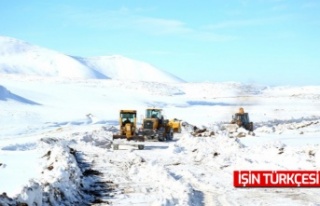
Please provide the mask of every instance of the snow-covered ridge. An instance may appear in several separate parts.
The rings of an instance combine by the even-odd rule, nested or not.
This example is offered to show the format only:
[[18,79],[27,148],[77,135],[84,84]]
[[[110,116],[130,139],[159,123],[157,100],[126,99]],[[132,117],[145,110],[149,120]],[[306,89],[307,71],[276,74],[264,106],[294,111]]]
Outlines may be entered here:
[[131,59],[118,55],[113,55],[111,56],[92,57],[88,58],[74,57],[77,60],[93,70],[105,75],[112,79],[122,80],[141,81],[164,82],[184,82],[183,80],[159,69],[147,63]]
[[0,73],[8,74],[29,75],[33,75],[45,77],[53,77],[76,78],[99,78],[100,75],[83,65],[75,59],[69,56],[47,49],[36,46],[30,44],[16,39],[4,37],[0,37]]
[[0,36],[0,73],[4,74],[27,75],[31,75],[45,77],[50,77],[86,79],[111,79],[157,82],[183,82],[183,80],[173,75],[159,69],[149,64],[124,57],[120,56],[107,56],[87,58],[81,57],[73,57],[51,50],[37,46],[31,44],[14,38]]

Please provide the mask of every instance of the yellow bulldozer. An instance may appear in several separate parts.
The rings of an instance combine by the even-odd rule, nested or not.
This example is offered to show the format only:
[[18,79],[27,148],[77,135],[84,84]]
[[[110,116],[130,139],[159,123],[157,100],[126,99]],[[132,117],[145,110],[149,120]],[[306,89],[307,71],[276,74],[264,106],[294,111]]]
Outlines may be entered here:
[[[140,150],[144,149],[144,144],[141,143],[145,140],[143,136],[137,134],[137,122],[136,124],[137,118],[137,111],[135,110],[120,110],[119,123],[119,134],[114,134],[113,137],[113,149],[118,151],[120,143],[121,144],[126,144],[133,145],[137,146]],[[122,140],[133,141],[130,143],[124,143],[117,140]],[[131,143],[133,142],[139,142],[137,143]]]
[[[243,128],[248,131],[248,134],[253,136],[255,135],[253,131],[254,130],[253,123],[254,122],[250,122],[248,113],[244,112],[244,109],[241,107],[238,112],[233,115],[232,118],[231,122],[228,124],[224,124],[223,127],[226,130],[230,133],[236,133],[238,130],[238,128]],[[244,134],[238,134],[238,137],[242,137],[246,135]]]
[[146,108],[146,113],[142,126],[139,130],[139,134],[145,137],[146,141],[161,141],[172,140],[173,138],[173,133],[176,132],[180,132],[181,130],[181,126],[180,121],[176,119],[170,120],[164,119],[163,115],[162,114],[162,109],[154,108],[148,108],[147,110]]
[[233,115],[231,123],[233,124],[237,124],[239,126],[237,127],[242,127],[250,132],[253,132],[253,122],[250,122],[248,113],[245,113],[243,108],[241,108],[243,107],[239,108],[239,112],[234,115]]

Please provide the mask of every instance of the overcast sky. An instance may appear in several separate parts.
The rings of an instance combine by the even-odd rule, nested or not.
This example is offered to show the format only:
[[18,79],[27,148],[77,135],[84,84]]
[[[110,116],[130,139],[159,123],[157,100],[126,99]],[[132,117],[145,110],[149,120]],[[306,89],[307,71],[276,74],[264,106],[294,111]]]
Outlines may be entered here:
[[187,81],[197,82],[204,81],[216,82],[227,81],[234,81],[272,85],[320,85],[320,1],[316,0],[206,0],[199,1],[193,0],[163,0],[159,1],[141,0],[96,0],[92,1],[84,0],[54,0],[50,1],[20,0],[11,1],[5,0],[0,0],[0,35],[13,37],[70,55],[87,57],[117,54],[149,63],[160,69],[167,71]]

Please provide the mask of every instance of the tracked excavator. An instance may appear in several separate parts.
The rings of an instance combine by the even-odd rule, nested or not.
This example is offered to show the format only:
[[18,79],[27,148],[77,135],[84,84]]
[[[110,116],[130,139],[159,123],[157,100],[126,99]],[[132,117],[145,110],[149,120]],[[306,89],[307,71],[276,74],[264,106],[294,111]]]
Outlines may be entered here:
[[[230,134],[236,133],[237,132],[239,128],[243,128],[248,131],[248,134],[253,136],[255,135],[253,131],[253,122],[250,122],[248,113],[244,112],[244,109],[241,107],[238,112],[233,115],[232,118],[231,122],[229,124],[225,124],[223,125],[223,129],[227,130]],[[237,134],[238,137],[243,137],[247,135],[240,133],[242,134]]]
[[163,110],[158,108],[147,108],[145,118],[143,119],[143,123],[141,128],[139,130],[139,134],[143,136],[144,136],[146,141],[163,141],[172,140],[173,138],[173,133],[177,132],[181,132],[181,127],[180,120],[174,119],[170,120],[166,119],[164,119],[163,114],[162,115]]
[[144,149],[144,145],[143,143],[145,140],[143,136],[138,134],[137,133],[137,122],[136,124],[137,118],[137,111],[135,110],[120,110],[119,123],[119,134],[114,134],[113,137],[113,147],[114,151],[119,149],[119,145],[130,145],[137,146],[139,150],[140,150]]

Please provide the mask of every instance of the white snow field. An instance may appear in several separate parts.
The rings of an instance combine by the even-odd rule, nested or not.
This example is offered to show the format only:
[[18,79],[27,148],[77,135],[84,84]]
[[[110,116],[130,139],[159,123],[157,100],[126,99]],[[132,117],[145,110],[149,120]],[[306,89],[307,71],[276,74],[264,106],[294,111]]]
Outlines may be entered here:
[[[5,37],[6,47],[1,47],[0,65],[0,205],[154,205],[286,205],[320,205],[319,188],[234,188],[233,183],[233,170],[320,170],[320,86],[290,87],[292,86],[272,87],[231,82],[215,83],[188,83],[154,68],[131,67],[134,71],[129,78],[121,77],[101,65],[108,57],[97,58],[95,62],[85,58],[62,57],[56,53],[58,59],[71,62],[68,67],[58,65],[51,55],[39,52],[39,58],[43,60],[43,65],[33,65],[33,61],[28,62],[25,46],[18,48],[16,40],[12,39],[14,46]],[[143,151],[134,147],[121,145],[119,150],[112,150],[112,134],[118,132],[118,117],[120,109],[137,109],[139,126],[147,107],[155,107],[164,109],[166,118],[176,118],[200,128],[204,127],[215,134],[210,136],[193,137],[189,126],[183,127],[181,133],[175,133],[173,141],[163,142],[147,142]],[[221,129],[221,124],[228,122],[239,107],[243,107],[254,123],[255,135],[241,138],[231,137]],[[109,67],[127,64],[127,58],[115,56],[118,62]],[[150,76],[138,75],[150,72]],[[47,63],[52,66],[46,70]]]

